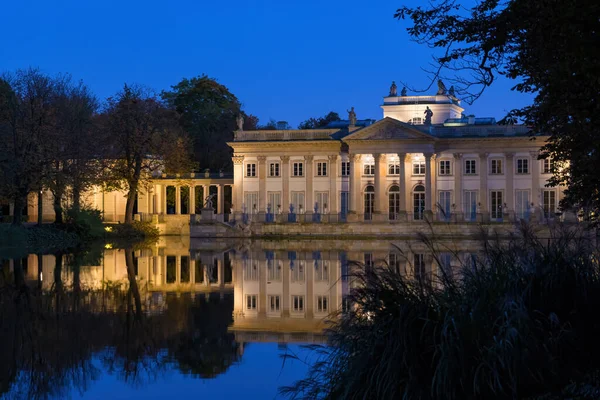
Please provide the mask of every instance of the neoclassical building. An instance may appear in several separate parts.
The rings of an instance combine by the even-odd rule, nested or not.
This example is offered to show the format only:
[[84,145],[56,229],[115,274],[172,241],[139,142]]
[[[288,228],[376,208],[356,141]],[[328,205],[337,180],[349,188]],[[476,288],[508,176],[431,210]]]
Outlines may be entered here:
[[349,121],[337,123],[327,129],[236,131],[234,141],[229,143],[234,151],[233,209],[236,216],[259,222],[328,222],[445,220],[486,222],[557,218],[557,207],[564,188],[546,186],[553,167],[552,160],[538,160],[538,153],[548,136],[536,135],[533,140],[526,125],[498,125],[493,118],[477,118],[465,115],[458,99],[443,89],[433,96],[397,96],[394,89],[383,100],[383,119],[376,122],[356,120],[355,112],[350,110]]

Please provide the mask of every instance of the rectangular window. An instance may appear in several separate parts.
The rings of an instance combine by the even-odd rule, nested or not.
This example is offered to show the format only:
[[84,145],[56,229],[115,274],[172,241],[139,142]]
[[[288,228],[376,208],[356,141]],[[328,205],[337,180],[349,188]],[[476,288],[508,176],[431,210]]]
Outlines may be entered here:
[[305,210],[304,208],[305,202],[305,196],[304,192],[297,192],[293,191],[295,192],[291,192],[291,206],[290,213],[298,213],[302,214]]
[[274,162],[269,164],[269,176],[272,177],[279,177],[280,175],[280,165],[278,162]]
[[556,191],[552,190],[543,190],[543,204],[544,216],[547,218],[551,218],[555,216],[556,210]]
[[394,272],[399,274],[401,272],[400,267],[400,258],[399,254],[391,252],[390,251],[388,258],[388,262],[389,266]]
[[426,278],[426,272],[424,254],[414,254],[414,277],[416,281],[420,282],[424,282]]
[[303,312],[304,310],[304,296],[302,295],[293,295],[292,297],[292,301],[293,311],[296,312]]
[[425,161],[416,161],[414,162],[413,163],[413,175],[425,175]]
[[515,211],[517,218],[528,220],[530,211],[530,206],[529,191],[527,190],[515,190]]
[[400,165],[397,163],[390,163],[388,166],[388,175],[399,175],[400,173]]
[[244,280],[247,281],[258,281],[259,276],[259,272],[257,264],[257,262],[250,259],[246,259],[248,260],[244,260],[243,268],[244,276]]
[[350,176],[350,162],[342,162],[341,165],[341,176]]
[[247,295],[246,298],[246,309],[249,310],[256,310],[257,308],[257,295]]
[[474,175],[477,173],[476,170],[476,160],[465,160],[465,174],[468,175]]
[[373,164],[364,164],[363,176],[364,175],[374,175],[375,173],[375,165]]
[[490,206],[491,218],[494,220],[501,220],[503,217],[503,191],[494,191],[494,190],[490,192]]
[[270,295],[268,297],[269,311],[272,312],[276,312],[280,311],[280,296],[278,295]]
[[249,177],[256,177],[256,164],[254,163],[249,163],[247,164],[246,165],[246,176]]
[[451,165],[451,164],[449,160],[441,160],[439,163],[439,174],[442,175],[451,175],[451,169],[450,171]]
[[328,296],[317,296],[317,312],[328,312]]
[[547,158],[543,160],[543,172],[544,174],[548,174],[553,173],[554,167],[554,162],[551,158]]
[[327,176],[327,162],[317,162],[317,176]]
[[294,162],[293,165],[293,176],[298,177],[304,176],[303,175],[303,162]]
[[491,174],[503,174],[502,163],[502,159],[491,159]]
[[273,259],[271,259],[267,261],[268,278],[267,277],[268,281],[281,281],[281,270],[282,272],[281,262]]
[[329,281],[329,262],[326,260],[315,260],[315,280],[317,281],[321,281],[325,282]]
[[529,160],[525,158],[523,159],[517,159],[517,174],[527,174],[529,173],[528,162]]
[[304,263],[305,262],[301,261],[292,269],[291,278],[292,282],[304,282],[305,278],[305,272]]

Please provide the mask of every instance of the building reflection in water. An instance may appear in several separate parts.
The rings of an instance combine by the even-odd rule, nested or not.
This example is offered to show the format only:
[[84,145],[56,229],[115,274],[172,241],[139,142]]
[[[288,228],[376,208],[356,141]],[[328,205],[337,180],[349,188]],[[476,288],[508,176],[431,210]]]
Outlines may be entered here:
[[[321,343],[326,340],[322,334],[331,313],[344,308],[351,283],[348,278],[355,261],[367,266],[384,265],[412,278],[434,282],[441,268],[452,274],[476,258],[481,247],[479,242],[466,240],[446,240],[435,243],[435,247],[416,241],[299,240],[295,241],[239,240],[210,240],[164,237],[153,247],[134,251],[134,272],[139,285],[146,288],[146,312],[161,312],[166,296],[197,295],[233,295],[233,322],[230,327],[238,343],[251,342],[302,342]],[[80,269],[78,279],[82,287],[99,290],[104,282],[127,282],[126,249],[106,249],[98,264]],[[32,255],[27,258],[27,277],[31,280],[40,280],[44,290],[54,286],[54,256],[48,255],[42,256],[42,270],[39,276],[37,256]],[[72,270],[63,267],[61,272],[62,284],[68,287],[73,281]]]

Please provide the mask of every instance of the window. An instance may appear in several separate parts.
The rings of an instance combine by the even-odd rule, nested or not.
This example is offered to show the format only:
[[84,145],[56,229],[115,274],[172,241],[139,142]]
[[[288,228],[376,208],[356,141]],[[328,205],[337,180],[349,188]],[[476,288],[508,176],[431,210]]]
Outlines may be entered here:
[[249,163],[247,164],[246,165],[246,176],[249,177],[256,177],[256,164],[254,163]]
[[268,276],[268,281],[281,281],[281,273],[282,269],[281,264],[279,261],[271,259],[272,260],[268,260],[267,264]]
[[304,282],[305,276],[304,262],[300,261],[297,266],[294,267],[291,274],[291,278],[292,282]]
[[552,190],[543,190],[543,205],[544,215],[547,219],[553,217],[556,212],[556,191]]
[[293,165],[293,176],[298,177],[304,176],[303,175],[303,162],[294,162]]
[[400,167],[399,163],[392,163],[388,165],[388,175],[399,175],[400,173]]
[[517,159],[517,174],[527,174],[529,173],[528,162],[529,160],[525,158],[523,159]]
[[422,118],[418,117],[416,117],[409,120],[408,119],[408,124],[418,125],[423,124],[423,122]]
[[272,177],[279,177],[280,175],[280,165],[278,162],[274,162],[269,164],[269,176]]
[[341,165],[341,176],[349,176],[350,174],[350,162],[342,162]]
[[328,312],[328,296],[317,296],[317,312]]
[[468,175],[474,175],[477,173],[476,170],[476,160],[465,160],[465,174]]
[[416,161],[414,162],[413,163],[413,175],[425,175],[425,161]]
[[374,175],[375,173],[375,165],[370,163],[368,164],[364,164],[364,169],[363,174],[366,175]]
[[388,258],[388,264],[392,271],[399,274],[401,272],[400,263],[400,258],[399,254],[391,252],[390,251]]
[[414,278],[419,282],[424,282],[426,278],[426,271],[424,254],[414,254]]
[[544,174],[548,174],[552,173],[555,167],[554,162],[551,158],[547,158],[543,160],[543,172]]
[[268,297],[269,311],[272,312],[276,312],[280,311],[280,304],[281,304],[279,295],[270,295]]
[[257,262],[252,260],[248,259],[244,261],[243,267],[244,271],[244,280],[247,281],[257,281],[259,277],[258,265],[257,267],[256,263]]
[[451,175],[451,164],[449,160],[441,160],[439,163],[439,174],[442,175]]
[[502,160],[500,159],[491,159],[491,174],[501,174],[503,173],[502,168]]
[[303,312],[304,310],[304,296],[302,295],[293,295],[292,297],[292,301],[293,311],[298,312]]
[[327,176],[327,162],[317,162],[317,176]]
[[325,282],[329,281],[329,262],[326,260],[315,260],[315,280],[318,281],[325,281]]
[[247,295],[246,298],[246,309],[249,310],[256,310],[257,308],[257,295]]

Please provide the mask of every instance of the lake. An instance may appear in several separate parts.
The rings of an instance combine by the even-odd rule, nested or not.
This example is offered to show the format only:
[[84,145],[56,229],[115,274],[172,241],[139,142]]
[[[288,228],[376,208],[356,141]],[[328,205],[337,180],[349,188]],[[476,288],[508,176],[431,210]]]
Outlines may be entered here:
[[1,332],[0,349],[0,392],[7,398],[161,398],[177,396],[238,397],[262,399],[278,398],[278,388],[304,377],[314,356],[302,345],[327,343],[323,331],[333,312],[346,309],[351,283],[347,277],[358,261],[364,265],[383,263],[406,274],[432,274],[437,265],[458,263],[477,255],[478,243],[468,241],[440,241],[436,259],[425,243],[403,241],[313,240],[209,240],[162,236],[156,244],[123,246],[107,243],[73,254],[30,255],[17,259],[3,258],[0,279]]

